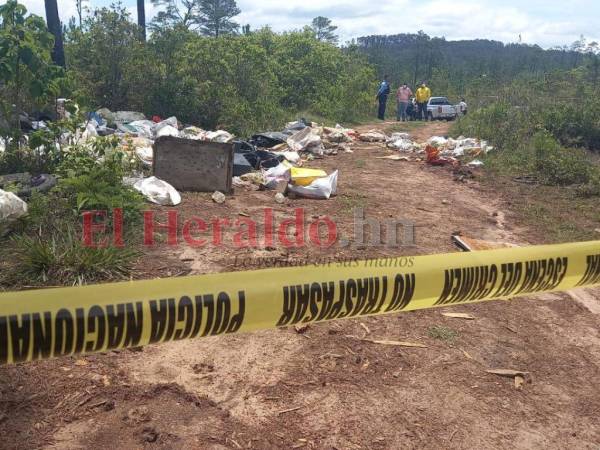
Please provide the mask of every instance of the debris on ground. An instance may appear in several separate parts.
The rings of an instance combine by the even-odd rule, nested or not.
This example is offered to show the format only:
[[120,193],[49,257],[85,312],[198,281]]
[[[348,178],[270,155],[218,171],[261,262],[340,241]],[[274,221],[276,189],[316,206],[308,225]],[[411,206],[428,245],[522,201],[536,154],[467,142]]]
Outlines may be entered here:
[[467,252],[474,251],[488,250],[506,248],[511,248],[518,247],[518,245],[512,243],[504,242],[491,241],[471,238],[464,236],[458,233],[452,234],[452,242],[460,249]]
[[500,368],[498,369],[489,369],[485,371],[488,373],[493,374],[509,378],[513,378],[515,389],[521,390],[525,382],[531,383],[532,381],[530,373],[528,371],[524,371],[509,369]]
[[275,198],[274,196],[276,202],[279,204],[281,204],[285,203],[286,199],[284,195],[280,192],[278,192],[277,194],[276,192]]
[[427,348],[427,346],[423,344],[419,343],[401,341],[389,340],[376,340],[365,338],[362,339],[362,341],[383,345],[397,346],[406,347],[423,348]]
[[359,140],[363,141],[364,142],[385,142],[388,140],[388,136],[384,133],[378,130],[369,130],[369,131],[362,133],[361,132],[358,136]]
[[292,183],[288,184],[288,191],[293,193],[295,195],[301,197],[313,199],[329,199],[331,195],[336,195],[337,191],[337,184],[338,172],[337,170],[327,176],[316,179],[306,186],[293,184]]
[[224,203],[226,200],[226,195],[219,191],[215,191],[212,195],[211,197],[214,202],[220,204]]
[[33,192],[44,193],[56,186],[57,180],[54,176],[47,174],[42,174],[35,176],[31,176],[28,172],[20,173],[0,175],[0,189],[12,192],[22,199],[26,200],[31,196]]
[[28,208],[27,203],[12,192],[8,192],[0,189],[0,235],[7,229],[8,225],[27,214]]
[[465,313],[453,313],[445,312],[447,313],[442,313],[443,316],[453,318],[459,318],[469,320],[473,320],[476,318],[475,317],[469,314]]
[[181,197],[178,191],[170,184],[154,176],[153,176],[139,180],[133,185],[134,189],[141,193],[147,200],[153,203],[165,206],[175,206],[181,203]]
[[394,155],[386,155],[388,156],[376,157],[376,159],[384,159],[396,161],[411,161],[411,159],[410,158],[406,156]]

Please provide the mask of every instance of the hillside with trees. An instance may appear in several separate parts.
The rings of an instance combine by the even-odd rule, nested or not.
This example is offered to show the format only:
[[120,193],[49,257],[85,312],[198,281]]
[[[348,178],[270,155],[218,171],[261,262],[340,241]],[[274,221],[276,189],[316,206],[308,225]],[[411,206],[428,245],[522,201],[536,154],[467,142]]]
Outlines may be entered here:
[[423,32],[416,34],[376,35],[357,38],[356,44],[376,68],[379,75],[388,74],[395,83],[407,82],[413,86],[422,80],[427,80],[435,90],[446,95],[468,95],[472,101],[480,101],[478,97],[495,95],[497,89],[518,77],[531,78],[543,77],[555,71],[567,71],[583,65],[594,66],[598,72],[599,59],[593,50],[597,47],[593,44],[586,46],[583,38],[569,46],[547,50],[536,45],[518,44],[505,44],[501,42],[481,39],[471,40],[449,41],[442,37],[431,37]]

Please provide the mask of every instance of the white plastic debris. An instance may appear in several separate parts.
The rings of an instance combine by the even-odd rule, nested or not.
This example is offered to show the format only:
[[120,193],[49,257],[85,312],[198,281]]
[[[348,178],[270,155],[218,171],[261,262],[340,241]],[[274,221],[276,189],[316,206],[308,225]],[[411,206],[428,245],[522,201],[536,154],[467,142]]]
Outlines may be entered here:
[[185,138],[195,140],[206,140],[206,136],[207,132],[204,130],[198,127],[192,126],[190,126],[185,128],[181,131],[180,135]]
[[143,164],[149,167],[152,166],[153,162],[153,149],[150,145],[145,147],[136,147],[135,149],[135,153],[136,155],[140,160]]
[[305,151],[310,152],[316,155],[323,155],[324,149],[321,138],[318,134],[315,133],[311,127],[307,127],[289,137],[286,141],[289,147],[293,151],[300,152]]
[[0,226],[13,221],[27,214],[28,208],[26,203],[13,193],[5,191],[0,189]]
[[166,126],[170,126],[174,128],[178,128],[178,121],[176,117],[172,116],[158,123],[154,124],[153,125],[155,133],[156,133]]
[[386,134],[378,130],[370,130],[362,134],[361,132],[359,135],[359,140],[366,142],[383,142],[387,141],[388,137]]
[[484,164],[481,160],[475,159],[467,164],[467,166],[472,167],[480,167],[484,166]]
[[[124,123],[129,123],[140,120],[144,120],[146,119],[143,113],[132,111],[118,111],[113,113],[115,122]],[[99,109],[99,115],[103,116]]]
[[87,122],[85,129],[82,133],[81,136],[81,142],[87,142],[88,140],[96,138],[98,134],[96,130],[96,126],[91,122]]
[[280,192],[279,192],[275,195],[274,199],[275,198],[276,203],[281,204],[285,203],[286,199],[284,195]]
[[214,142],[223,143],[227,143],[231,142],[234,138],[234,136],[228,132],[224,130],[219,130],[215,131],[211,131],[207,133],[206,134],[205,139]]
[[336,195],[337,189],[337,184],[338,172],[337,170],[326,177],[322,177],[317,179],[307,186],[303,186],[288,184],[288,191],[292,192],[298,196],[313,199],[329,199],[331,195]]
[[406,133],[393,133],[389,140],[387,142],[387,147],[399,150],[399,151],[408,152],[414,151],[417,145],[410,139],[410,135]]
[[181,197],[177,190],[168,183],[153,176],[140,180],[132,186],[143,195],[150,202],[165,206],[177,206],[181,201]]
[[301,158],[298,152],[294,151],[284,151],[280,152],[272,152],[276,155],[278,155],[282,156],[288,161],[293,164],[297,164],[301,159]]
[[143,137],[149,139],[154,139],[154,125],[155,125],[152,121],[146,120],[137,120],[139,121],[134,121],[128,124],[130,126],[135,128],[138,136]]
[[226,198],[225,194],[219,191],[215,191],[212,195],[211,197],[213,201],[219,204],[221,204],[225,202]]
[[285,188],[287,184],[291,179],[291,171],[290,167],[280,163],[276,166],[263,171],[264,182],[264,186],[268,189],[277,190],[281,187]]
[[429,144],[436,147],[442,147],[446,145],[448,141],[446,138],[439,136],[433,136],[428,140],[428,144]]
[[156,137],[170,136],[179,137],[180,134],[178,129],[170,125],[165,125],[156,133]]

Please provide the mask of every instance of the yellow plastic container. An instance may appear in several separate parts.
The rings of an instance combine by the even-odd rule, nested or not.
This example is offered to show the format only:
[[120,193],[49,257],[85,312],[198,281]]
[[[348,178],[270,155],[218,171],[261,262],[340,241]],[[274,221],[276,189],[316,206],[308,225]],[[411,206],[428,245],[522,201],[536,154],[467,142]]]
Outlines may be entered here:
[[327,173],[323,170],[298,167],[291,167],[291,177],[292,183],[298,185],[303,186],[307,186],[317,179],[323,177],[327,176]]

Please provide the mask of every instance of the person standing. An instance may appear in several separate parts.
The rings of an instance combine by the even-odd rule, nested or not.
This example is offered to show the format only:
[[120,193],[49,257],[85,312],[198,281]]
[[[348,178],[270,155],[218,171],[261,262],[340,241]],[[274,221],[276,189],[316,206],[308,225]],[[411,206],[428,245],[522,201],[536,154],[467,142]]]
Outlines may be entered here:
[[431,97],[431,91],[429,87],[427,87],[426,83],[422,82],[420,87],[417,90],[415,95],[418,107],[418,116],[420,120],[428,121],[428,115],[427,106],[428,102]]
[[381,83],[378,91],[376,97],[379,103],[378,112],[378,118],[381,120],[385,120],[385,114],[388,95],[390,94],[390,86],[388,80],[388,75],[385,75]]
[[459,104],[459,108],[460,112],[461,115],[466,116],[467,114],[467,104],[464,98],[462,98]]
[[396,93],[397,99],[397,120],[403,122],[408,120],[407,113],[408,106],[410,101],[410,98],[413,94],[411,90],[405,82],[399,88]]

